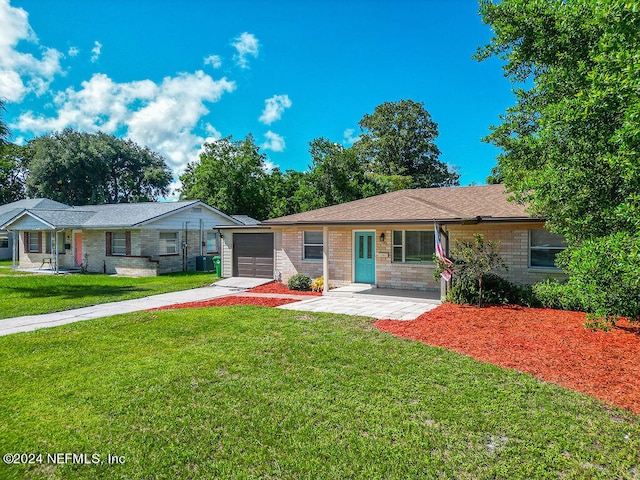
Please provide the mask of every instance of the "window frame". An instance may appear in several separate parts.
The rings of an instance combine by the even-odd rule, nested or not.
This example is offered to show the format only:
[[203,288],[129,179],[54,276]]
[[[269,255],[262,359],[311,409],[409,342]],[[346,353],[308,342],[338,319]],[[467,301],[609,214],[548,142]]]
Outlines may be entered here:
[[[111,256],[127,256],[127,238],[126,231],[112,231],[111,234]],[[120,236],[121,234],[123,243],[122,242],[123,252],[121,253],[116,251],[116,235]]]
[[[172,256],[179,255],[180,247],[180,231],[160,231],[158,235],[158,248],[159,256]],[[163,235],[172,235],[175,242],[174,249],[173,253],[166,250],[167,243],[166,245],[167,238],[163,239]]]
[[[391,234],[392,238],[391,243],[392,250],[391,255],[391,259],[392,263],[432,265],[434,264],[433,258],[433,254],[435,254],[435,232],[430,229],[404,229],[400,230],[392,230]],[[428,260],[419,260],[415,261],[411,260],[407,260],[407,232],[417,232],[431,234],[433,237],[433,243],[431,255]],[[401,260],[396,260],[396,252],[399,248],[401,252]],[[401,232],[401,243],[397,243],[396,234]]]
[[[26,237],[26,241],[24,241],[25,253],[42,253],[42,240],[41,233],[43,232],[37,231],[26,231],[25,233]],[[32,243],[35,239],[37,245],[37,249],[32,249]]]
[[[216,231],[208,231],[206,235],[206,253],[209,254],[218,254],[220,253],[221,245],[221,238],[220,234]],[[214,239],[215,243],[215,247],[218,249],[213,250],[209,248],[210,246],[210,235],[212,235]]]
[[[304,230],[302,237],[302,259],[305,261],[323,261],[324,241],[324,234],[322,230]],[[320,243],[313,243],[307,241],[307,233],[319,233],[321,239]],[[320,247],[320,257],[310,257],[307,253],[307,247],[316,248]]]
[[[0,232],[0,248],[8,249],[9,247],[9,233],[7,232]],[[6,243],[6,245],[2,245],[5,243]]]
[[57,252],[54,252],[53,246],[53,234],[49,230],[45,235],[45,253],[50,254],[59,254],[57,255],[65,254],[64,243],[65,236],[64,235],[64,231],[60,231],[56,232],[57,238],[56,246],[57,248]]
[[[556,270],[560,270],[555,264],[555,259],[558,253],[565,251],[567,247],[566,242],[561,235],[553,234],[562,239],[565,244],[564,246],[552,245],[547,246],[541,245],[536,246],[532,245],[533,235],[533,231],[539,230],[547,232],[551,234],[552,233],[543,228],[533,228],[528,231],[529,242],[528,243],[528,268],[531,269]],[[550,266],[542,265],[532,265],[532,251],[541,251],[548,252],[555,251],[556,253],[554,256],[554,264]]]

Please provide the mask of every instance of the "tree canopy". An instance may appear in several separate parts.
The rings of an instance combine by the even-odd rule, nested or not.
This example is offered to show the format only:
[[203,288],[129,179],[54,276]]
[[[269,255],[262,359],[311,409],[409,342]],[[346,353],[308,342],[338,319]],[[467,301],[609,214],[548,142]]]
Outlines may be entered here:
[[170,169],[160,155],[129,140],[122,140],[105,133],[83,133],[68,129],[29,141],[29,174],[26,181],[27,195],[34,197],[43,197],[74,205],[154,201],[158,196],[167,196],[172,176]]
[[607,234],[613,230],[635,230],[634,221],[624,214],[637,205],[640,180],[640,13],[639,3],[619,0],[596,2],[589,0],[505,0],[497,3],[482,0],[480,12],[495,33],[490,44],[480,49],[477,56],[481,60],[494,55],[505,61],[504,71],[517,85],[517,103],[501,117],[503,123],[494,128],[487,140],[504,150],[498,160],[498,168],[491,175],[502,179],[519,200],[529,202],[534,213],[546,218],[554,230],[578,241]]
[[406,177],[408,188],[419,188],[458,185],[459,175],[439,160],[440,151],[435,143],[438,133],[438,127],[422,103],[409,100],[401,100],[397,102],[386,102],[374,108],[373,114],[365,114],[359,123],[362,133],[353,146],[360,158],[367,163],[371,174],[388,179],[395,177]]
[[25,187],[24,183],[26,174],[25,164],[23,160],[21,147],[9,143],[10,136],[10,132],[6,124],[3,119],[3,112],[6,110],[4,104],[0,98],[0,205],[18,200],[25,197]]
[[494,35],[489,44],[479,50],[477,56],[480,60],[495,56],[503,60],[505,75],[515,81],[517,104],[508,109],[487,139],[503,150],[491,177],[502,179],[517,200],[528,203],[533,214],[546,218],[548,226],[568,239],[570,248],[558,257],[570,279],[563,292],[579,292],[579,302],[588,311],[612,320],[619,315],[640,319],[640,271],[637,267],[640,249],[640,6],[637,1],[611,0],[600,2],[589,0],[502,0],[498,3],[482,0],[480,8],[484,21],[491,26]]
[[199,199],[228,214],[245,214],[260,220],[267,218],[269,209],[265,163],[265,155],[260,153],[252,135],[247,135],[243,141],[236,141],[230,136],[204,145],[199,160],[190,163],[180,178],[182,185],[180,197],[184,199]]
[[261,220],[333,205],[405,188],[410,188],[457,185],[459,176],[436,158],[440,153],[434,142],[437,135],[437,127],[421,103],[403,100],[396,103],[386,103],[376,108],[373,114],[364,116],[360,124],[363,129],[363,135],[349,148],[323,137],[317,138],[309,142],[311,163],[305,172],[289,170],[283,173],[279,168],[266,172],[265,155],[260,152],[250,134],[241,142],[228,137],[208,144],[198,160],[189,164],[180,179],[182,183],[181,198],[188,199],[198,198],[229,214],[243,213]]

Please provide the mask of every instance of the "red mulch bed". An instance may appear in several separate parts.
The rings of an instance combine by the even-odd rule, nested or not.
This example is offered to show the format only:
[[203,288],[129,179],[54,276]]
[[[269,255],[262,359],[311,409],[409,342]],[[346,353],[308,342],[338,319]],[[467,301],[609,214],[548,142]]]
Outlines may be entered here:
[[406,337],[436,346],[447,348],[483,361],[529,373],[540,379],[582,392],[629,410],[640,416],[640,326],[622,320],[610,332],[586,330],[584,326],[586,319],[585,313],[518,307],[487,307],[480,309],[470,306],[462,306],[447,303],[422,315],[413,321],[380,320],[375,323],[376,327],[397,336]]
[[283,294],[303,295],[318,296],[322,296],[322,292],[321,292],[290,290],[287,286],[280,282],[276,282],[274,281],[248,290],[249,293],[260,293]]
[[166,310],[186,308],[196,308],[218,306],[251,305],[270,307],[275,307],[298,301],[297,299],[261,297],[235,296],[228,296],[226,297],[221,297],[209,300],[194,302],[189,302],[165,306],[154,309],[152,310]]

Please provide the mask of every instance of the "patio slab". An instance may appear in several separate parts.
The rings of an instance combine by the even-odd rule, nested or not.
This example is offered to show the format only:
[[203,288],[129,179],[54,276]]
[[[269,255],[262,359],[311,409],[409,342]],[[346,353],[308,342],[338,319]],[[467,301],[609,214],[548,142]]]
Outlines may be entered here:
[[440,305],[440,301],[434,300],[405,298],[401,297],[388,297],[360,295],[355,293],[351,295],[339,295],[331,294],[320,297],[311,297],[310,299],[277,307],[281,309],[300,311],[319,312],[327,312],[331,313],[373,317],[377,319],[412,320],[424,313]]

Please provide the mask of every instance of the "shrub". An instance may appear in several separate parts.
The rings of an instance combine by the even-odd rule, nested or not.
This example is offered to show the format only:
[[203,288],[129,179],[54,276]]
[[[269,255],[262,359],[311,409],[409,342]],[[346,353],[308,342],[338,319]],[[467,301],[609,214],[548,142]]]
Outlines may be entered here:
[[[453,262],[453,272],[456,281],[459,285],[460,292],[466,295],[475,292],[475,301],[480,308],[484,302],[491,303],[485,293],[484,278],[492,272],[507,269],[507,266],[499,252],[500,243],[489,240],[485,243],[483,234],[475,233],[473,242],[465,241],[457,241],[451,253],[451,258]],[[450,269],[441,261],[436,261],[436,268],[433,276],[437,278],[445,269]],[[474,281],[477,286],[472,288]],[[473,303],[465,301],[461,303]]]
[[[519,285],[511,282],[497,275],[489,273],[482,276],[483,296],[483,302],[494,305],[509,305],[538,306],[539,304],[533,291],[532,287]],[[459,279],[453,284],[452,289],[446,294],[446,300],[453,303],[464,304],[472,304],[477,303],[478,295],[478,283],[472,279],[468,278],[466,279]]]
[[322,292],[324,289],[324,282],[323,277],[319,277],[315,279],[314,279],[312,284],[311,286],[311,290],[315,292]]
[[576,289],[574,285],[567,283],[560,283],[554,280],[546,280],[533,285],[533,292],[541,306],[548,308],[577,311],[585,311],[584,302],[580,290]]
[[578,247],[570,248],[562,254],[560,261],[570,278],[567,284],[569,291],[578,292],[583,303],[582,308],[594,317],[615,324],[618,317],[627,317],[631,320],[640,321],[640,235],[633,235],[623,232],[585,241]]
[[305,291],[310,290],[312,281],[310,277],[304,274],[300,273],[295,275],[294,275],[289,279],[288,284],[288,288],[292,290]]

